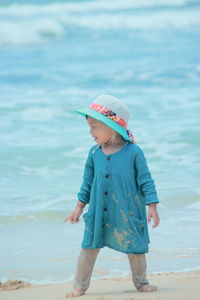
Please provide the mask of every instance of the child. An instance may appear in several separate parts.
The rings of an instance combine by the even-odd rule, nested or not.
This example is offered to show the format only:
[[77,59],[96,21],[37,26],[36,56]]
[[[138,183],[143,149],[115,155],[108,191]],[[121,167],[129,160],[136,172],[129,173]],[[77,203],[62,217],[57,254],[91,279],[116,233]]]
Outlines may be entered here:
[[149,285],[146,275],[146,262],[145,255],[148,251],[148,245],[149,241],[146,211],[146,205],[148,205],[148,223],[152,217],[154,221],[153,228],[157,227],[159,223],[159,218],[156,207],[158,200],[154,182],[148,169],[143,152],[140,147],[135,144],[134,137],[127,128],[127,123],[129,119],[129,112],[127,107],[115,97],[108,95],[102,95],[86,109],[76,110],[76,112],[86,117],[90,129],[90,133],[97,144],[90,149],[88,157],[85,166],[83,181],[78,197],[78,201],[74,210],[63,222],[69,221],[74,224],[79,222],[80,217],[86,204],[89,204],[88,212],[83,215],[85,223],[85,228],[81,252],[78,261],[76,275],[74,281],[74,292],[65,296],[68,297],[77,297],[83,295],[88,290],[94,264],[100,249],[105,246],[127,254],[129,261],[132,274],[133,283],[139,292],[149,292],[156,291],[156,286]]

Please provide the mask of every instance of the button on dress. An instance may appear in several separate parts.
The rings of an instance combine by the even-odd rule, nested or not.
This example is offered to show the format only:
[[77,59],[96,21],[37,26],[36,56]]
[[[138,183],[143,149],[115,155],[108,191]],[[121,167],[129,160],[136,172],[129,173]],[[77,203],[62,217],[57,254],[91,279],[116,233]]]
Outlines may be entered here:
[[96,145],[90,149],[85,165],[83,180],[78,197],[79,201],[89,204],[88,212],[83,215],[85,226],[82,248],[89,249],[108,247],[127,254],[143,254],[148,252],[149,239],[146,212],[146,205],[156,202],[159,202],[154,182],[149,171],[143,151],[137,144],[128,143],[121,149],[115,153],[107,155],[103,152],[101,147],[96,148]]

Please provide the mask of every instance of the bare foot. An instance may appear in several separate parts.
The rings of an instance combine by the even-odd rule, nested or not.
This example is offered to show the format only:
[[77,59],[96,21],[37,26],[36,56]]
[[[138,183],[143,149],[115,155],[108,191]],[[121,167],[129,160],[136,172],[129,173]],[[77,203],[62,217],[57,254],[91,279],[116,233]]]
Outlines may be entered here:
[[70,293],[65,295],[66,299],[68,297],[79,297],[85,294],[85,291],[80,289],[81,288],[75,288],[73,292]]
[[147,284],[143,284],[138,288],[136,289],[140,292],[153,292],[157,291],[157,287],[152,285]]

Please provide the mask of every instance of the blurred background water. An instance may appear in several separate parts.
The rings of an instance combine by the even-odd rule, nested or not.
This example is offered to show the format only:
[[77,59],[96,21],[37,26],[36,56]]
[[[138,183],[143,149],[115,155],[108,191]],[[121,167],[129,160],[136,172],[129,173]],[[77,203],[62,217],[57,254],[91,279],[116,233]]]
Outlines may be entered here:
[[[82,220],[78,225],[62,224],[63,220],[73,209],[82,179],[83,169],[88,150],[93,144],[85,120],[73,113],[73,109],[86,106],[101,94],[109,93],[122,99],[129,106],[132,117],[129,127],[134,134],[138,145],[144,150],[152,175],[155,181],[160,201],[159,210],[162,219],[159,228],[152,230],[150,226],[151,243],[148,257],[148,272],[182,271],[200,269],[200,187],[199,183],[200,161],[200,126],[199,122],[200,110],[199,100],[200,90],[200,1],[186,0],[172,0],[80,1],[7,0],[0,2],[0,232],[1,236],[0,259],[0,280],[13,279],[24,279],[33,283],[62,282],[73,278],[76,261],[80,247],[84,225]],[[105,248],[101,252],[94,271],[94,278],[110,276],[121,276],[129,274],[129,268],[126,256]]]

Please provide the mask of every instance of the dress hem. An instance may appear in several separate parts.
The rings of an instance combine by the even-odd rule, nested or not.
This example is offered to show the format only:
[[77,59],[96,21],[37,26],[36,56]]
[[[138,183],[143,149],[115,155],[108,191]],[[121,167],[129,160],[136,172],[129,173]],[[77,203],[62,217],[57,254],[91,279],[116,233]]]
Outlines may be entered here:
[[97,247],[83,247],[83,246],[80,248],[85,249],[101,249],[105,247],[107,247],[114,250],[119,251],[121,253],[125,254],[136,255],[145,254],[149,252],[149,248],[147,251],[140,252],[136,252],[128,251],[127,252],[119,250],[119,249],[112,247],[111,247],[107,245],[103,245],[105,246]]

